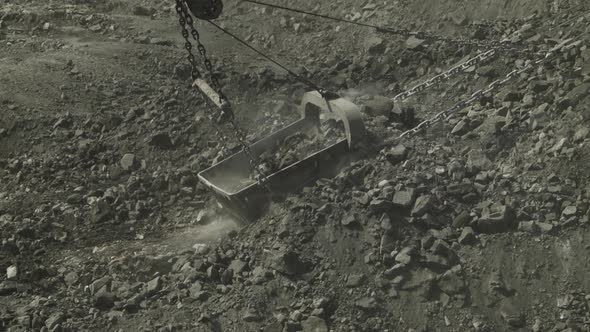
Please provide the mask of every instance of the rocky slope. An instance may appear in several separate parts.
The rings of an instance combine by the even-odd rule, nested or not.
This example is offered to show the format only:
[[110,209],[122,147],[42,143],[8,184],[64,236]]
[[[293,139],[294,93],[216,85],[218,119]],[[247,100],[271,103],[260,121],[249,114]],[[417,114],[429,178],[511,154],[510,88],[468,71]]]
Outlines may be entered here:
[[[532,51],[506,50],[394,106],[391,97],[485,51],[481,46],[387,34],[364,28],[246,4],[229,3],[221,24],[306,76],[362,106],[368,133],[366,147],[334,178],[322,179],[285,199],[277,199],[264,217],[250,224],[239,223],[217,207],[208,190],[197,180],[196,173],[240,148],[227,131],[219,135],[209,123],[202,103],[193,93],[174,9],[170,2],[56,1],[49,4],[35,1],[3,2],[0,12],[0,272],[0,330],[15,331],[481,331],[590,331],[590,320],[589,141],[590,11],[583,1],[445,1],[325,2],[275,2],[364,22],[431,32],[443,36],[483,41],[507,39]],[[297,119],[295,110],[306,87],[204,23],[198,24],[226,91],[236,106],[239,122],[254,140]],[[571,49],[557,49],[552,58],[417,135],[396,141],[397,135],[530,62],[566,40]]]

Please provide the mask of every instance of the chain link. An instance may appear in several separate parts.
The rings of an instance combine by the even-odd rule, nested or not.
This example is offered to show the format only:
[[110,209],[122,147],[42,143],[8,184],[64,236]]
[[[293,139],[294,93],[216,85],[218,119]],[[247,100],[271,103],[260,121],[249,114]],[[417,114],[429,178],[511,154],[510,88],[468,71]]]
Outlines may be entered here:
[[189,33],[186,28],[187,22],[184,7],[181,0],[177,0],[175,8],[177,13],[179,17],[178,19],[181,27],[181,33],[185,41],[185,48],[188,54],[187,58],[191,66],[191,73],[193,80],[203,77],[198,69],[194,55],[192,52],[192,45],[189,39]]
[[[185,40],[185,48],[188,53],[187,57],[191,67],[191,74],[193,81],[203,77],[198,68],[194,55],[192,51],[193,47],[189,37],[196,41],[198,51],[203,60],[205,68],[208,72],[212,87],[218,95],[220,100],[222,116],[231,124],[235,138],[241,147],[249,160],[250,166],[255,175],[256,179],[264,189],[269,190],[266,182],[267,178],[261,171],[261,166],[259,161],[252,151],[245,132],[237,123],[229,100],[224,93],[214,71],[212,63],[208,57],[206,49],[201,41],[200,34],[194,25],[194,21],[186,6],[185,0],[176,0],[176,11],[179,16],[179,21],[182,35]],[[217,137],[221,138],[222,142],[227,142],[228,140],[218,122],[218,118],[207,96],[200,92],[206,104],[207,115],[216,130]],[[226,147],[222,144],[224,153],[228,152]],[[190,33],[187,28],[188,25]]]
[[490,50],[483,52],[468,60],[451,68],[445,72],[437,75],[407,90],[400,93],[392,98],[393,102],[397,102],[405,100],[419,93],[423,92],[429,88],[442,83],[450,79],[459,73],[464,72],[473,66],[477,67],[478,66],[489,61],[494,58],[500,53],[498,49],[490,49]]
[[513,70],[507,74],[504,78],[496,80],[492,82],[484,88],[473,92],[467,99],[460,101],[452,107],[438,113],[432,117],[423,121],[413,128],[406,131],[399,135],[395,140],[399,140],[406,137],[414,135],[444,119],[449,115],[462,109],[468,106],[474,102],[481,99],[485,95],[496,90],[526,72],[544,63],[552,60],[556,57],[555,53],[558,51],[567,51],[578,45],[580,43],[569,43],[569,41],[565,41],[548,52],[542,57],[536,60],[532,60],[525,64],[522,68]]
[[[186,32],[186,26],[188,26],[190,30],[190,34],[196,43],[197,50],[201,56],[206,70],[208,71],[211,84],[213,88],[219,96],[221,104],[228,102],[228,98],[224,94],[216,75],[215,75],[212,63],[208,57],[206,49],[202,43],[200,38],[200,34],[194,25],[194,21],[183,0],[176,0],[177,5],[176,6],[180,16],[184,19],[185,23],[182,34],[186,41],[186,46],[187,50],[191,51],[192,46]],[[193,76],[193,81],[201,76],[197,77]],[[195,63],[191,63],[192,66]]]
[[[202,75],[197,66],[195,57],[192,51],[192,45],[189,38],[190,34],[186,28],[187,22],[186,10],[184,9],[184,5],[181,0],[176,0],[176,11],[179,17],[179,23],[181,27],[181,31],[182,35],[185,40],[185,48],[188,54],[187,58],[191,66],[191,75],[193,80],[200,79]],[[220,137],[223,141],[227,141],[227,138],[220,127],[215,120],[215,115],[211,106],[208,102],[208,99],[204,96],[202,96],[206,104],[206,114],[207,118],[211,121],[216,132],[217,137]],[[227,148],[222,144],[222,151],[225,155],[227,152]]]
[[437,85],[446,81],[455,75],[468,69],[473,66],[476,66],[490,60],[495,57],[498,53],[497,49],[492,49],[485,52],[481,53],[465,62],[455,66],[444,72],[429,79],[424,82],[413,87],[397,95],[393,99],[394,102],[405,100],[433,86]]

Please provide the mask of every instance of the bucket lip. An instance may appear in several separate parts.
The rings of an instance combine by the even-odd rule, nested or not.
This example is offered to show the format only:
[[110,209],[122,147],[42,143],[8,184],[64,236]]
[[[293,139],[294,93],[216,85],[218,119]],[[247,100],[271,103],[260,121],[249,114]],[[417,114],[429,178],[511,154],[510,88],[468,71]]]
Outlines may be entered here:
[[[206,174],[213,170],[217,167],[230,159],[236,155],[242,153],[241,151],[234,154],[214,165],[198,173],[198,178],[208,187],[212,189],[222,195],[229,197],[235,196],[239,195],[256,187],[260,186],[258,182],[255,182],[244,187],[234,192],[230,192],[223,189],[215,184],[207,178]],[[325,152],[326,151],[338,145],[345,143],[348,145],[348,141],[347,138],[343,138],[335,143],[326,147],[325,148],[310,155],[305,158],[300,160],[295,163],[290,165],[275,172],[268,176],[267,179],[270,180],[281,173],[294,167],[305,161]]]

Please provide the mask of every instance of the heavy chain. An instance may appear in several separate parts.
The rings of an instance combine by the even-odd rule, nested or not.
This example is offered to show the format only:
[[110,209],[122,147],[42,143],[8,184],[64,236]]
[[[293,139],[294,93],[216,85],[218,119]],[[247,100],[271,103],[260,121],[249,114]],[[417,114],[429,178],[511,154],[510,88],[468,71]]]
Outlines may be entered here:
[[[181,31],[182,35],[185,40],[185,48],[187,51],[187,60],[189,61],[191,68],[191,76],[193,80],[203,77],[197,65],[195,57],[192,51],[193,46],[189,39],[190,35],[186,27],[187,23],[187,17],[185,8],[183,2],[180,0],[176,0],[176,11],[179,17],[179,23],[181,27]],[[213,125],[216,132],[217,137],[221,138],[223,141],[227,141],[227,138],[218,124],[215,120],[215,114],[211,106],[208,101],[207,97],[202,95],[203,98],[206,104],[206,115]],[[224,144],[222,148],[224,154],[228,152]]]
[[[214,72],[212,63],[208,57],[206,49],[202,43],[200,38],[200,34],[194,25],[194,21],[183,0],[176,0],[176,11],[179,17],[179,21],[182,35],[185,40],[185,48],[188,53],[187,58],[191,66],[191,74],[193,81],[203,77],[198,68],[194,55],[192,51],[193,47],[189,37],[191,36],[197,42],[197,49],[203,60],[204,65],[209,74],[212,87],[219,96],[222,107],[221,111],[225,113],[225,120],[230,123],[235,137],[249,161],[250,166],[257,180],[264,188],[268,190],[266,183],[266,177],[261,171],[261,166],[257,158],[252,151],[245,132],[236,122],[229,99],[225,95],[217,78]],[[206,104],[207,114],[216,131],[217,136],[224,142],[228,141],[227,137],[218,123],[216,114],[208,98],[201,93]],[[222,144],[225,153],[227,148]],[[190,33],[187,28],[188,25]]]
[[537,60],[532,60],[530,61],[520,69],[511,70],[504,78],[493,81],[488,86],[473,93],[467,99],[460,101],[453,106],[445,110],[438,113],[432,117],[420,123],[413,128],[404,132],[395,139],[398,140],[416,134],[442,120],[453,113],[463,109],[478,100],[479,100],[485,95],[496,90],[526,72],[544,63],[552,60],[556,57],[555,53],[559,51],[567,51],[577,46],[580,43],[572,43],[568,40],[557,46],[545,54],[545,56]]
[[[185,47],[190,54],[192,54],[192,44],[188,38],[188,31],[185,26],[188,26],[190,30],[190,34],[196,42],[196,46],[199,53],[202,58],[205,69],[208,71],[211,84],[213,88],[219,96],[221,104],[229,102],[228,98],[224,94],[216,75],[215,75],[212,63],[208,57],[206,49],[202,43],[200,38],[200,34],[194,25],[194,21],[183,0],[176,0],[176,10],[179,15],[179,20],[184,20],[185,24],[182,32],[186,42]],[[193,80],[201,77],[200,75],[198,76],[192,76]],[[195,62],[191,62],[191,66],[194,68],[196,64]],[[192,73],[196,73],[194,69]]]
[[393,102],[402,101],[422,92],[427,89],[444,82],[448,80],[453,76],[461,72],[467,71],[470,67],[479,65],[490,60],[498,54],[498,49],[491,49],[482,53],[481,53],[470,59],[449,69],[449,70],[433,77],[393,97]]
[[178,19],[181,27],[181,31],[182,35],[185,40],[185,49],[187,50],[188,54],[187,58],[191,66],[191,75],[193,80],[203,77],[198,69],[194,55],[192,51],[192,44],[189,39],[189,32],[186,28],[187,23],[186,12],[184,5],[181,0],[176,0],[176,4],[175,8],[177,13],[179,17]]

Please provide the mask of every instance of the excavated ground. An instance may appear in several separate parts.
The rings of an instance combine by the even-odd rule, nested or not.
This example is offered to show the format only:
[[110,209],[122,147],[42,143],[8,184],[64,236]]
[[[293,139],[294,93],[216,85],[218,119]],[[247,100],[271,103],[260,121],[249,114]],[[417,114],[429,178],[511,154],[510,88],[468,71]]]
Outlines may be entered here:
[[[229,130],[220,134],[209,124],[204,106],[189,85],[190,70],[171,1],[2,1],[0,6],[0,331],[575,331],[590,331],[590,168],[590,49],[590,10],[585,1],[549,0],[298,1],[274,0],[280,4],[359,21],[484,41],[507,39],[543,53],[568,39],[573,48],[555,52],[555,57],[417,135],[401,140],[393,140],[413,123],[400,117],[401,109],[415,109],[415,122],[424,120],[536,58],[531,52],[502,51],[492,60],[471,68],[395,106],[390,97],[484,51],[476,46],[386,34],[374,30],[228,0],[220,24],[322,86],[361,105],[369,135],[355,162],[344,165],[338,176],[320,180],[285,199],[275,199],[265,216],[252,223],[238,222],[218,207],[209,190],[199,182],[196,174],[240,149]],[[298,119],[297,107],[307,87],[202,21],[197,24],[224,89],[236,108],[238,122],[246,129],[252,142]]]

